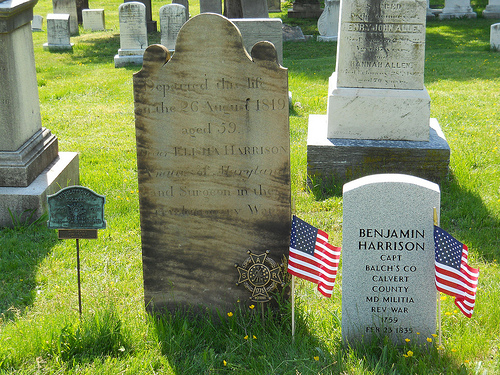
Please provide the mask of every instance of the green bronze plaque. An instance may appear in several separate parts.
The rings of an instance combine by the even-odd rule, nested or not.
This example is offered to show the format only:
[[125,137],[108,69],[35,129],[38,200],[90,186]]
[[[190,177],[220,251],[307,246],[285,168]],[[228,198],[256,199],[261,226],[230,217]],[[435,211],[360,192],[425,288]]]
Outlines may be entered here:
[[106,228],[106,222],[104,219],[104,209],[105,197],[97,194],[88,188],[80,186],[71,186],[61,190],[57,193],[47,197],[49,218],[47,224],[49,229],[102,229]]

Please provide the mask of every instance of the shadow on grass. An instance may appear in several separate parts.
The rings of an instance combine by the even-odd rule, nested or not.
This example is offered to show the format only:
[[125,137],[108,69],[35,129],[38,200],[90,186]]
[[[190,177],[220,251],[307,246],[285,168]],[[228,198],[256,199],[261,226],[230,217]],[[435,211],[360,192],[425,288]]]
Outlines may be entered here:
[[278,310],[266,309],[263,318],[258,305],[252,310],[238,305],[230,312],[221,312],[215,316],[208,313],[196,315],[177,312],[166,312],[162,315],[150,315],[150,323],[154,328],[163,355],[165,355],[176,374],[228,373],[249,374],[275,374],[318,373],[325,363],[334,363],[326,344],[309,333],[300,313],[297,317],[297,329],[295,341],[291,335],[290,304],[286,303]]
[[500,222],[495,218],[484,204],[481,198],[478,194],[463,189],[457,181],[451,171],[449,176],[441,185],[441,202],[440,225],[444,230],[453,233],[455,238],[477,252],[488,262],[500,262]]
[[36,285],[37,285],[36,276],[37,269],[41,261],[50,253],[51,249],[57,241],[57,233],[53,230],[49,230],[45,225],[41,225],[23,226],[19,226],[13,229],[5,228],[0,230],[0,318],[8,320],[13,319],[28,306],[32,304],[37,294]]

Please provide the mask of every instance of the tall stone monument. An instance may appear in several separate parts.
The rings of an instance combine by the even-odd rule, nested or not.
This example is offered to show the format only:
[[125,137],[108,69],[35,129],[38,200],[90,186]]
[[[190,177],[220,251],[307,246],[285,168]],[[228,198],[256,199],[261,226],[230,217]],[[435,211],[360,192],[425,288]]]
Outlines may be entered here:
[[341,13],[336,70],[330,78],[327,116],[311,115],[309,121],[308,148],[308,174],[312,178],[347,180],[375,173],[404,173],[414,175],[437,182],[447,173],[449,161],[449,147],[436,120],[430,118],[430,98],[424,83],[426,0],[343,0],[341,4]]
[[343,193],[342,296],[342,338],[348,342],[358,341],[364,338],[368,343],[371,336],[388,336],[396,343],[405,343],[405,339],[409,339],[413,342],[424,342],[436,332],[436,295],[434,263],[433,208],[439,210],[440,200],[440,191],[438,185],[416,177],[398,174],[380,174],[361,178],[345,184]]
[[258,42],[248,54],[244,49],[241,35],[235,25],[221,15],[202,13],[188,21],[179,32],[173,57],[163,45],[152,45],[145,51],[143,69],[134,75],[134,89],[141,229],[144,275],[145,301],[149,309],[199,308],[212,310],[230,311],[238,301],[248,304],[269,301],[275,288],[281,285],[281,263],[288,252],[291,214],[287,70],[278,64],[275,47],[269,42]]
[[0,3],[0,73],[0,126],[0,227],[12,225],[9,210],[23,221],[30,215],[27,210],[36,212],[35,217],[39,217],[46,208],[46,196],[55,192],[61,188],[78,183],[78,155],[74,153],[58,153],[58,139],[47,129],[42,127],[32,38],[30,25],[36,0],[7,0]]

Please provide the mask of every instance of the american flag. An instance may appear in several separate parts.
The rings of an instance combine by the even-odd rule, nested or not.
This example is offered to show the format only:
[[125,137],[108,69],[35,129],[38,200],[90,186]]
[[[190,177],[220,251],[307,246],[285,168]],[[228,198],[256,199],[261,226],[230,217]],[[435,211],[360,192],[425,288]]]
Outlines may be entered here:
[[332,246],[328,242],[328,234],[316,228],[293,215],[288,268],[288,273],[318,284],[318,290],[326,297],[331,297],[340,259],[341,248]]
[[468,248],[445,231],[436,226],[434,228],[436,285],[437,290],[451,296],[455,296],[455,303],[465,316],[471,317],[474,309],[479,272],[479,269],[472,268],[468,264]]

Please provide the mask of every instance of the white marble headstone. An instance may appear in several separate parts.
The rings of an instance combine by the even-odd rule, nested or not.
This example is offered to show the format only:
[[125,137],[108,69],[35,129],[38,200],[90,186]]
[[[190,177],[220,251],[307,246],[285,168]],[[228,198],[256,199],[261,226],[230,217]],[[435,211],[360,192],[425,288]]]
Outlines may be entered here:
[[101,31],[105,30],[105,16],[104,9],[83,9],[82,14],[83,28],[94,31]]
[[160,14],[161,43],[171,51],[175,50],[175,45],[177,36],[179,31],[186,21],[186,17],[185,6],[178,4],[168,4],[161,7],[159,12]]
[[186,16],[186,20],[188,20],[190,17],[189,4],[189,0],[172,0],[172,4],[179,4],[185,7]]
[[490,26],[490,46],[492,50],[496,51],[500,51],[500,23],[497,23]]
[[439,211],[440,201],[440,190],[437,184],[413,176],[398,174],[380,174],[360,178],[344,185],[343,197],[342,296],[342,338],[350,342],[375,335],[390,337],[395,343],[403,343],[406,338],[415,341],[424,341],[436,332],[436,291],[434,280],[433,207]]
[[33,32],[34,31],[42,31],[43,19],[44,18],[40,15],[33,15],[33,18],[31,26]]
[[318,41],[337,41],[338,37],[339,18],[340,4],[340,0],[327,0],[323,11],[321,15],[318,20],[318,30],[320,35],[318,37]]
[[120,37],[120,48],[114,59],[115,63],[115,67],[120,67],[129,64],[142,64],[144,51],[148,47],[148,43],[146,19],[146,6],[140,2],[129,2],[119,5],[119,11]]
[[53,50],[63,50],[72,49],[73,44],[70,41],[70,14],[47,14],[47,42],[43,46],[44,49]]

